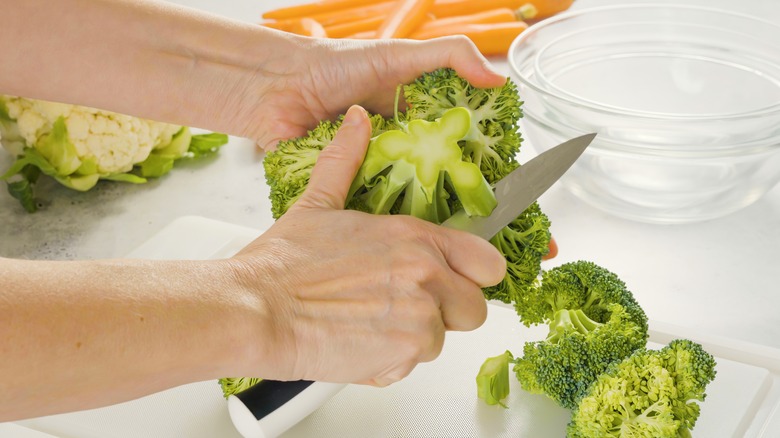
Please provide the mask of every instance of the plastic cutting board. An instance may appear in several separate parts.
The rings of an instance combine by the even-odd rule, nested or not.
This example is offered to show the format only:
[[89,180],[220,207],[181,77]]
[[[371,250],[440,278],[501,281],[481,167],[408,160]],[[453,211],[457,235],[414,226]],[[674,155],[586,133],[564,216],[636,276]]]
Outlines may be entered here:
[[[513,378],[507,409],[484,404],[476,398],[475,375],[484,359],[509,350],[520,353],[524,341],[538,339],[546,334],[543,329],[526,328],[519,323],[513,310],[499,305],[490,305],[487,322],[475,332],[448,334],[442,354],[436,361],[419,365],[407,379],[384,389],[349,385],[322,407],[282,436],[289,438],[447,437],[511,437],[558,438],[564,435],[569,413],[545,397],[524,392]],[[228,416],[226,404],[215,381],[186,385],[133,401],[99,409],[39,418],[0,426],[0,438],[33,437],[36,431],[60,438],[239,438]],[[698,341],[717,357],[718,376],[708,389],[708,396],[702,407],[702,413],[693,435],[697,437],[780,437],[780,350],[703,336],[695,331],[651,322],[651,348],[682,337]],[[128,256],[136,258],[163,259],[203,259],[229,257],[258,235],[260,231],[197,217],[184,217],[172,223]]]

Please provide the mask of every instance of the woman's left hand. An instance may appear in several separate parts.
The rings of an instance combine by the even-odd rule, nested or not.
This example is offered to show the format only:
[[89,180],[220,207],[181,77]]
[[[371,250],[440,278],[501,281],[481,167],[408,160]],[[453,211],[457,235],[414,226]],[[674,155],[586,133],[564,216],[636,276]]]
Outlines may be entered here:
[[248,99],[241,103],[243,110],[239,111],[234,122],[240,124],[237,130],[247,137],[254,139],[260,147],[267,150],[273,149],[278,141],[304,135],[321,120],[334,119],[356,103],[371,112],[392,115],[397,85],[411,82],[422,74],[443,67],[451,67],[473,85],[479,87],[497,87],[506,83],[506,77],[492,70],[488,62],[466,37],[450,37],[426,41],[396,40],[369,41],[361,40],[334,40],[291,37],[283,41],[290,43],[291,50],[280,49],[269,58],[258,71],[258,82],[248,81],[256,89],[245,94]]

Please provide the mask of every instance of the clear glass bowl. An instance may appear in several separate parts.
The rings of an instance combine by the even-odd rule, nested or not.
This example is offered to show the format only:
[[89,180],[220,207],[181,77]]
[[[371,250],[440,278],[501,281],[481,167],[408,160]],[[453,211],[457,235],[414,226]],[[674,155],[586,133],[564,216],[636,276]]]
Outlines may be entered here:
[[516,39],[509,51],[509,62],[524,105],[523,129],[539,152],[580,134],[598,132],[597,139],[560,182],[588,203],[621,217],[650,222],[679,223],[710,219],[731,213],[756,201],[780,180],[780,26],[762,19],[711,8],[667,5],[628,5],[571,11],[532,25]]

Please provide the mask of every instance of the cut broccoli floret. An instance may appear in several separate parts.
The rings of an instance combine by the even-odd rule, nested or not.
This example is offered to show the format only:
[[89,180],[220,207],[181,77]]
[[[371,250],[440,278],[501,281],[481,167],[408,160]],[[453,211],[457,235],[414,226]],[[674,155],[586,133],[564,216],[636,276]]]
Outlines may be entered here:
[[715,359],[698,344],[688,340],[675,340],[659,351],[641,349],[626,359],[610,366],[591,386],[573,413],[567,432],[570,438],[611,437],[654,438],[688,438],[701,411],[697,401],[704,401],[706,386],[715,378]]
[[218,382],[222,390],[224,398],[239,393],[259,383],[263,379],[259,378],[220,378]]
[[647,344],[647,317],[623,282],[614,274],[590,262],[581,261],[563,265],[543,273],[540,285],[530,290],[515,304],[525,325],[545,323],[549,325],[549,334],[546,340],[525,343],[523,356],[516,359],[514,369],[521,386],[529,392],[545,394],[565,408],[574,409],[588,387],[611,363],[622,360]]

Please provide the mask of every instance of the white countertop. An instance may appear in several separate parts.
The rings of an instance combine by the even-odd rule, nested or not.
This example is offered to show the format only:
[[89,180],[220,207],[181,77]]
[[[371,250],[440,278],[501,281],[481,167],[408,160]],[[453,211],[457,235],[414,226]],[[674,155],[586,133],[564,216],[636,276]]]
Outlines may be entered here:
[[[554,187],[540,199],[541,206],[551,219],[553,232],[560,246],[559,256],[546,264],[548,268],[571,260],[589,259],[613,271],[628,284],[651,319],[709,331],[713,334],[740,339],[780,348],[780,286],[776,283],[780,254],[780,187],[776,187],[763,199],[739,212],[717,220],[690,225],[654,225],[632,222],[607,215],[588,206],[563,189]],[[217,157],[204,162],[180,165],[165,178],[140,186],[106,182],[87,193],[77,193],[53,185],[46,188],[46,208],[32,215],[28,214],[2,188],[0,201],[0,256],[36,259],[86,259],[122,257],[179,216],[198,215],[249,227],[267,228],[272,222],[261,162],[263,157],[249,140],[233,138]],[[257,21],[264,10],[302,1],[265,0],[176,0],[175,2],[247,21]],[[711,6],[727,5],[734,10],[780,19],[780,0],[754,0],[741,2],[697,0]],[[577,0],[576,8],[616,2],[603,0]],[[535,154],[527,141],[519,159],[523,162]],[[0,170],[6,169],[12,160],[8,155],[0,153]],[[502,59],[494,59],[497,67],[508,74],[508,68]]]

